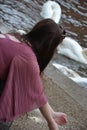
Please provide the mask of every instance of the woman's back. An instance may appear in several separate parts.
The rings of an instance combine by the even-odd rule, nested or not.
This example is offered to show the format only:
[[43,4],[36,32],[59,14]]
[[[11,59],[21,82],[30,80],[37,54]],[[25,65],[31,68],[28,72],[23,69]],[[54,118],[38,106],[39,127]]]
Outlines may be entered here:
[[0,38],[0,77],[1,79],[5,78],[6,71],[7,73],[9,68],[9,67],[12,60],[15,56],[21,56],[25,58],[27,60],[33,61],[32,60],[32,59],[36,59],[35,55],[32,50],[32,48],[27,45],[26,44],[19,41],[15,41],[11,39],[10,39],[9,35],[5,34],[6,35],[2,35],[5,37]]

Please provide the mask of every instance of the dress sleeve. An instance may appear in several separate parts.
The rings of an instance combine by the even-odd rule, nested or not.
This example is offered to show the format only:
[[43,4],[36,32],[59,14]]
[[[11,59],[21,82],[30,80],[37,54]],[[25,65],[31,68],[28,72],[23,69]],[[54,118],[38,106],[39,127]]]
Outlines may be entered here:
[[0,112],[1,116],[0,118],[3,120],[10,121],[14,119],[18,116],[26,112],[28,112],[36,108],[38,108],[46,104],[47,100],[45,95],[44,94],[43,88],[39,72],[39,68],[37,63],[34,61],[26,59],[25,58],[20,56],[16,56],[12,61],[9,71],[8,77],[6,83],[5,88],[0,98]]

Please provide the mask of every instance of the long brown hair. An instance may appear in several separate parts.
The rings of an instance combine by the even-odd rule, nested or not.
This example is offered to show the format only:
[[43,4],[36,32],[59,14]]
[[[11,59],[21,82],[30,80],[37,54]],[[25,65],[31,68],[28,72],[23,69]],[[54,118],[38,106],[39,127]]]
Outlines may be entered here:
[[35,53],[37,58],[38,63],[40,68],[40,72],[42,72],[45,68],[49,62],[52,58],[55,50],[57,47],[62,41],[65,35],[65,30],[60,26],[56,24],[53,20],[49,19],[45,19],[41,21],[36,24],[30,32],[23,36],[24,39],[30,42]]

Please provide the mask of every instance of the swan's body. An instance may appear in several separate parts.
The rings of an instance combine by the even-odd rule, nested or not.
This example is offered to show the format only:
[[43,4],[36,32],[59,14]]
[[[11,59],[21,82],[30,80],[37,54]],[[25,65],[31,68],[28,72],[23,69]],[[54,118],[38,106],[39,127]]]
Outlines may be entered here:
[[62,73],[75,82],[81,86],[85,87],[86,89],[87,87],[87,78],[86,77],[82,77],[74,71],[70,69],[65,66],[55,63],[53,63],[54,68],[55,67]]
[[69,37],[66,37],[63,41],[58,47],[57,50],[59,51],[57,52],[68,57],[81,63],[83,63],[87,64],[87,49],[83,49],[79,44],[78,42],[77,42],[73,39]]
[[40,13],[43,18],[50,18],[56,22],[57,23],[59,23],[59,21],[61,17],[61,8],[59,4],[54,1],[47,1],[47,2],[43,4],[41,13]]

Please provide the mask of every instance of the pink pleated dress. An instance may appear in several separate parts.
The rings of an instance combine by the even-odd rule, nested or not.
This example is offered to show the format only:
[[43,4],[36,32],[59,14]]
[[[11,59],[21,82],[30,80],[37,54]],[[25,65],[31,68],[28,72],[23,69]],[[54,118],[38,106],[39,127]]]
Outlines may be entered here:
[[0,96],[0,121],[12,121],[21,115],[32,110],[40,107],[46,104],[47,103],[47,99],[44,93],[42,82],[40,76],[40,72],[38,63],[35,55],[31,47],[23,43],[21,43],[15,42],[10,39],[9,39],[8,35],[4,34],[6,38],[0,38],[0,80],[6,80],[4,88],[1,95]]

